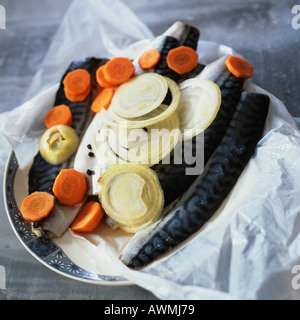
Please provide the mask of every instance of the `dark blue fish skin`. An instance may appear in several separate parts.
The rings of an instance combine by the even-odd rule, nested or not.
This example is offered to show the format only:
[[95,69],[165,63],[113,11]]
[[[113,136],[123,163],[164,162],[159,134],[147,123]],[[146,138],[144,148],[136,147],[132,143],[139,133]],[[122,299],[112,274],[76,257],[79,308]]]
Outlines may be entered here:
[[[170,50],[182,45],[190,47],[196,50],[200,34],[200,30],[192,26],[186,24],[183,31],[177,39],[171,36],[166,36],[163,44],[160,50],[161,58],[159,64],[154,68],[154,72],[170,78],[179,83],[187,79],[192,78],[199,74],[204,69],[204,65],[200,64],[192,71],[184,75],[180,75],[169,68],[166,59]],[[166,206],[178,197],[192,182],[196,177],[185,175],[185,171],[186,165],[182,164],[178,165],[174,164],[173,158],[171,154],[171,164],[165,165],[161,163],[153,167],[156,172],[157,173],[163,188],[165,196],[165,206]],[[167,104],[171,101],[170,92],[163,103]],[[177,182],[179,176],[180,178],[180,183]]]
[[170,36],[166,36],[165,39],[162,49],[160,51],[161,57],[159,63],[155,66],[154,71],[155,72],[159,74],[170,78],[176,81],[179,79],[179,74],[177,73],[173,70],[168,67],[167,60],[167,56],[170,50],[171,50],[179,46],[179,41],[176,39]]
[[197,67],[195,68],[191,71],[185,74],[181,75],[180,76],[177,80],[178,83],[180,83],[188,79],[190,79],[196,77],[205,67],[205,65],[198,63]]
[[[89,57],[88,58],[72,62],[61,79],[60,85],[55,98],[54,106],[64,104],[69,106],[72,114],[73,121],[72,126],[76,131],[80,139],[82,137],[93,116],[93,114],[90,107],[97,91],[97,85],[95,73],[99,66],[104,64],[109,60],[105,59],[100,59]],[[34,159],[28,175],[28,194],[29,194],[35,191],[43,191],[51,193],[54,181],[61,169],[71,167],[74,157],[65,163],[58,165],[54,165],[50,164],[44,160],[39,151]],[[85,69],[91,74],[91,92],[87,99],[82,102],[75,103],[68,100],[65,95],[64,91],[63,80],[67,73],[80,68]]]
[[[204,132],[204,166],[206,164],[224,136],[239,100],[241,96],[244,83],[244,80],[236,77],[227,70],[218,76],[215,82],[220,88],[222,97],[220,109],[216,117],[209,127]],[[186,168],[195,166],[194,165],[190,165],[184,162],[184,157],[182,160],[182,164],[174,164],[172,155],[170,159],[170,164],[165,165],[161,163],[153,167],[158,176],[165,195],[165,207],[178,198],[181,194],[187,190],[197,177],[196,175],[186,175]],[[194,136],[192,144],[195,149],[196,143],[196,139]],[[195,151],[193,149],[194,154],[195,156]]]
[[216,117],[212,123],[204,132],[204,142],[205,146],[204,157],[204,164],[206,164],[209,159],[216,148],[219,144],[225,133],[228,127],[234,113],[236,107],[240,99],[242,92],[244,83],[244,79],[235,77],[235,76],[227,70],[222,74],[214,81],[219,87],[221,91],[221,105],[218,113]]
[[[268,112],[269,104],[269,98],[267,95],[243,92],[240,100],[225,135],[207,163],[204,170],[184,196],[180,200],[177,206],[168,215],[163,217],[159,224],[156,226],[156,230],[144,244],[137,254],[124,264],[133,269],[142,267],[148,264],[158,257],[167,252],[199,230],[213,215],[218,209],[233,187],[253,154],[257,144],[262,134]],[[163,220],[170,215],[172,215],[171,219]]]
[[200,31],[199,29],[187,24],[186,23],[184,32],[182,33],[180,39],[179,38],[179,43],[180,47],[181,45],[185,46],[190,47],[195,50],[197,49],[197,43],[200,37]]

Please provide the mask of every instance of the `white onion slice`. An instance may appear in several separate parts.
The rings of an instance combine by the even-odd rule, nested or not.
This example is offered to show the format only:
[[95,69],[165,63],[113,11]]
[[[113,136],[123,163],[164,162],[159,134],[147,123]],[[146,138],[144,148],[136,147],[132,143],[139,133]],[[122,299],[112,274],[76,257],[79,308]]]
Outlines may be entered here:
[[[125,126],[128,128],[139,128],[154,124],[155,123],[167,118],[177,109],[179,103],[180,97],[180,89],[178,85],[172,80],[166,77],[162,77],[164,78],[171,93],[172,97],[171,103],[168,105],[163,104],[159,104],[155,109],[138,117],[136,114],[134,118],[129,119],[116,114],[111,104],[108,110],[102,110],[105,117],[108,124],[112,126]],[[144,76],[142,75],[137,77]]]
[[177,110],[180,120],[180,127],[182,132],[183,140],[189,139],[206,129],[212,122],[215,118],[219,110],[221,103],[221,92],[219,87],[213,82],[209,80],[199,79],[194,78],[186,80],[180,84],[180,89],[181,91],[179,104]]
[[158,163],[162,159],[164,158],[173,150],[180,138],[181,133],[180,128],[179,118],[176,112],[173,112],[168,118],[149,126],[143,128],[133,129],[128,129],[124,127],[105,126],[100,130],[98,139],[96,139],[94,144],[93,149],[97,158],[101,158],[105,164],[110,165],[125,163],[139,163],[151,166]]
[[150,112],[159,106],[165,98],[168,90],[168,86],[166,78],[156,73],[146,73],[141,75],[140,75],[133,78],[119,87],[114,94],[110,107],[113,112],[119,116],[128,119],[135,118],[141,116]]
[[164,197],[162,189],[157,176],[155,172],[147,166],[138,164],[126,164],[124,165],[115,165],[104,172],[99,179],[100,190],[99,195],[99,199],[107,215],[112,219],[117,222],[120,227],[126,232],[133,233],[143,230],[156,221],[160,217],[164,204]]

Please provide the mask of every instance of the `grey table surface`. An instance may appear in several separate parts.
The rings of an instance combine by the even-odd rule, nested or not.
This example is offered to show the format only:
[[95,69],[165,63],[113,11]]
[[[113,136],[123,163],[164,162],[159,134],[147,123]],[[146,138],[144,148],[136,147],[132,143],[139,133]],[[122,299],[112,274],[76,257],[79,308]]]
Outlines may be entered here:
[[[300,87],[300,29],[293,28],[292,19],[296,16],[292,12],[293,6],[297,5],[297,0],[247,0],[243,1],[235,0],[220,1],[198,0],[150,0],[126,0],[122,1],[147,25],[154,35],[160,34],[175,21],[180,20],[202,28],[201,39],[222,43],[233,48],[251,62],[255,69],[254,82],[279,98],[294,117],[300,117]],[[69,5],[72,0],[0,0],[0,4],[6,8],[6,29],[0,30],[0,113],[11,110],[22,103],[27,90],[44,57],[51,42]],[[5,267],[5,288],[0,286],[0,300],[19,299],[58,299],[141,300],[157,299],[153,294],[136,285],[128,286],[104,286],[85,283],[64,277],[45,267],[27,252],[17,238],[9,223],[5,210],[3,198],[1,196],[0,213],[0,266]],[[2,188],[5,169],[6,155],[1,154],[0,165],[1,183]]]

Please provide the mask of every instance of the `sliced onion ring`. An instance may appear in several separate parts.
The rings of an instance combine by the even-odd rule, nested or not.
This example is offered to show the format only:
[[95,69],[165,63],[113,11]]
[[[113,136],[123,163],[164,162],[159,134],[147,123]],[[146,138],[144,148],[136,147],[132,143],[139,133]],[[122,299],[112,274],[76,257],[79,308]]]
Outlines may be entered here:
[[124,127],[110,127],[106,125],[100,130],[99,135],[100,135],[93,147],[95,153],[97,158],[105,159],[105,164],[110,165],[124,163],[141,163],[150,166],[156,164],[173,150],[180,138],[180,127],[179,118],[176,112],[174,112],[167,118],[150,126],[138,129],[128,129]]
[[212,122],[215,118],[219,110],[221,103],[221,92],[219,87],[213,82],[209,80],[193,78],[186,80],[180,84],[180,88],[181,92],[180,97],[180,101],[177,110],[180,120],[180,124],[183,140],[189,139],[206,129]]
[[112,100],[110,107],[118,116],[128,119],[139,117],[150,112],[159,106],[165,98],[168,90],[168,86],[166,78],[156,73],[146,73],[135,77],[122,85],[117,89]]
[[107,215],[119,224],[120,228],[127,232],[132,233],[140,231],[146,228],[157,220],[160,216],[162,212],[164,204],[164,197],[162,189],[157,176],[155,172],[147,166],[139,164],[124,164],[122,165],[116,165],[106,170],[99,179],[100,188],[99,199]]
[[102,111],[106,119],[105,121],[112,126],[125,126],[128,128],[139,128],[151,125],[168,117],[177,109],[179,103],[180,97],[180,89],[178,85],[172,80],[166,77],[162,77],[165,79],[172,96],[172,100],[169,106],[162,104],[158,105],[157,108],[150,112],[139,117],[135,116],[135,118],[128,119],[120,116],[114,112],[114,109],[110,107],[107,111],[102,109]]

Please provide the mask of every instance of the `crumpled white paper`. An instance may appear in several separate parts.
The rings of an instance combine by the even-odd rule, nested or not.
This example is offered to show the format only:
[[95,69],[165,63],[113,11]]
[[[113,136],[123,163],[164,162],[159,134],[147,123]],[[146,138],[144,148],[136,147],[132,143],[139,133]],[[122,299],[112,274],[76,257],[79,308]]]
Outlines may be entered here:
[[[267,93],[272,99],[263,137],[260,141],[252,158],[233,189],[213,218],[184,247],[141,271],[132,271],[117,260],[115,242],[107,241],[95,233],[85,238],[91,257],[100,263],[106,262],[110,267],[129,280],[150,291],[161,299],[300,299],[300,292],[292,287],[292,267],[300,263],[300,134],[295,122],[283,104],[271,94]],[[109,57],[116,55],[131,56],[154,36],[125,5],[115,0],[75,0],[71,5],[37,75],[34,80],[27,94],[28,101],[23,105],[0,116],[0,131],[17,154],[21,167],[26,166],[35,153],[38,139],[43,130],[43,118],[48,109],[52,107],[57,84],[71,60],[88,56]],[[233,50],[224,46],[199,40],[199,60],[203,63],[208,63],[225,54],[232,54]],[[256,92],[267,92],[247,81],[246,90]]]

